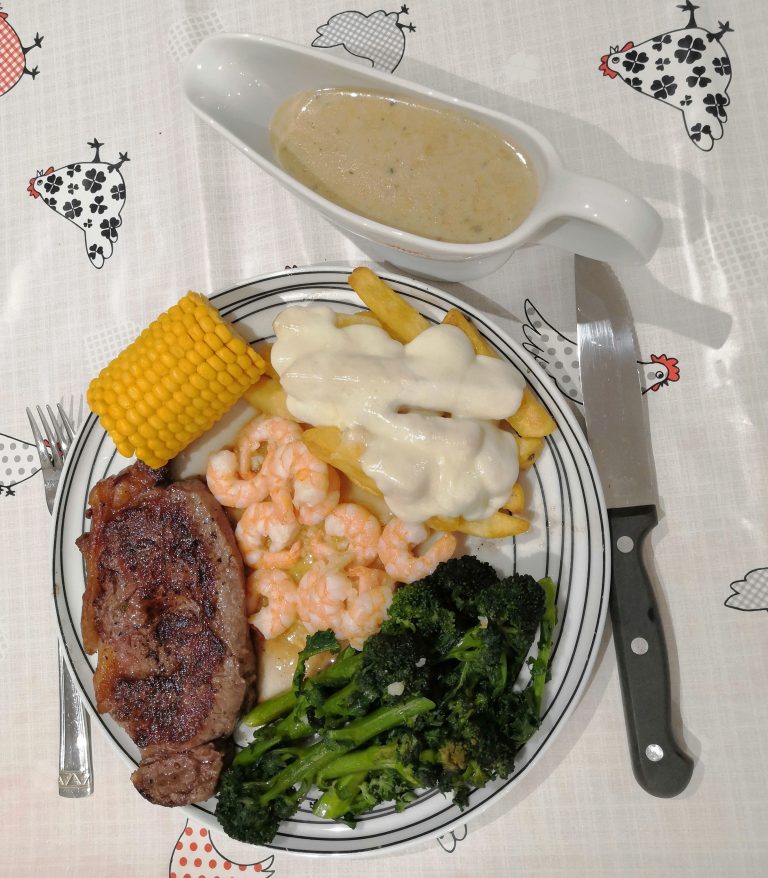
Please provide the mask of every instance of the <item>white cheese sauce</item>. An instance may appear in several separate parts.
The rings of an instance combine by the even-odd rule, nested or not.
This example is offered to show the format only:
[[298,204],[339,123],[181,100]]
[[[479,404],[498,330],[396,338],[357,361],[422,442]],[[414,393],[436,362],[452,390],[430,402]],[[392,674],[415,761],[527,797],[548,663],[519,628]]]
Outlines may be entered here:
[[511,365],[493,357],[477,356],[465,335],[454,326],[432,326],[405,346],[392,339],[382,328],[363,324],[337,328],[333,311],[325,305],[287,307],[274,322],[277,339],[270,355],[287,395],[288,410],[300,421],[318,426],[335,426],[364,441],[366,448],[361,460],[362,468],[375,482],[393,513],[406,522],[424,521],[433,516],[481,519],[498,510],[507,499],[518,477],[517,447],[514,437],[495,423],[518,410],[525,381]]
[[298,420],[318,426],[335,426],[366,445],[360,464],[376,483],[393,513],[407,522],[421,522],[433,516],[481,519],[499,509],[507,499],[518,476],[517,446],[513,435],[496,424],[519,408],[525,381],[511,365],[500,359],[476,355],[469,341],[456,326],[433,325],[405,346],[376,326],[362,324],[337,328],[333,311],[325,305],[289,306],[274,321],[276,340],[270,357],[286,392],[288,409]]

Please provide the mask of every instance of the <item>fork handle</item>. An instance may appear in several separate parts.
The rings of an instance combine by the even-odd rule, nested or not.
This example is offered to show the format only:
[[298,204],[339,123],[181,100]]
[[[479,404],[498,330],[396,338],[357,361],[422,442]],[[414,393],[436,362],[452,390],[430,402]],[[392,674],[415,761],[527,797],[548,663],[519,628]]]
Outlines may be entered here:
[[81,798],[89,796],[93,793],[93,777],[91,764],[90,725],[89,717],[82,704],[78,691],[75,686],[59,643],[58,647],[60,710],[60,738],[58,790],[60,796],[70,798]]

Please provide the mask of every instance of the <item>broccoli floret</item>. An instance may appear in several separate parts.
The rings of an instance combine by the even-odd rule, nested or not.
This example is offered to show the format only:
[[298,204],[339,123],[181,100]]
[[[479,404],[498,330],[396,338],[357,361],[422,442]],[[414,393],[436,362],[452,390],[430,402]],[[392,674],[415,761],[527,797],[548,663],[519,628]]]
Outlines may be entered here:
[[470,555],[460,557],[451,559],[439,565],[432,574],[420,581],[421,586],[425,585],[434,592],[443,606],[453,609],[462,615],[475,616],[475,604],[478,594],[498,582],[498,575],[492,566]]
[[382,625],[381,634],[393,634],[404,631],[415,632],[427,641],[435,644],[438,650],[446,650],[457,638],[459,631],[455,614],[452,609],[443,605],[438,589],[429,585],[428,579],[401,586],[395,591],[393,599],[388,611],[388,617]]
[[423,692],[428,685],[429,675],[426,666],[427,649],[422,639],[408,630],[390,634],[381,632],[372,636],[366,641],[359,670],[347,685],[333,693],[321,704],[316,706],[317,715],[325,719],[363,715],[376,703],[388,704]]
[[226,832],[239,840],[254,844],[266,844],[270,842],[282,821],[294,814],[300,801],[322,771],[342,755],[399,726],[409,726],[419,715],[434,709],[435,703],[426,698],[417,696],[401,703],[383,707],[336,730],[328,731],[318,743],[271,749],[249,764],[234,764],[223,773],[216,814]]

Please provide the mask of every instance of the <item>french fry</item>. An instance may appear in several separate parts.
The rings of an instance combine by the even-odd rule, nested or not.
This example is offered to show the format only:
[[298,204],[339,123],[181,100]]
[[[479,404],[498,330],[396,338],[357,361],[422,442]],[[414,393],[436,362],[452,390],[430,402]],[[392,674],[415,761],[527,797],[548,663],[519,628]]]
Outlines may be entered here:
[[376,484],[364,471],[360,463],[360,458],[364,449],[361,443],[350,442],[344,439],[340,430],[335,427],[312,427],[304,432],[302,439],[311,452],[322,461],[334,467],[344,473],[350,481],[359,487],[379,497],[382,495]]
[[527,385],[524,390],[521,405],[515,413],[507,418],[508,422],[521,437],[528,438],[542,438],[552,433],[556,428],[555,422],[541,403],[533,394]]
[[[516,412],[507,418],[510,424],[521,437],[530,438],[542,438],[553,432],[556,428],[555,422],[538,399],[534,395],[527,385],[523,391],[523,395],[520,406]],[[471,322],[460,312],[456,309],[452,309],[444,316],[442,323],[455,326],[463,331],[472,344],[476,354],[488,356],[499,357],[498,353],[485,340]]]
[[256,344],[254,346],[257,351],[264,360],[266,365],[265,368],[265,374],[269,376],[276,381],[279,381],[279,376],[271,363],[271,357],[272,343],[263,341]]
[[244,394],[244,398],[257,410],[266,414],[279,416],[294,421],[298,420],[288,410],[286,402],[286,394],[279,381],[265,375]]
[[482,336],[476,328],[465,315],[458,310],[453,308],[446,313],[442,321],[443,324],[451,325],[460,329],[467,337],[470,341],[477,355],[487,356],[498,358],[498,354]]
[[392,337],[404,344],[409,342],[430,326],[429,321],[399,295],[371,270],[365,267],[357,267],[349,276],[348,283]]
[[484,519],[473,521],[469,521],[460,517],[452,518],[433,517],[427,520],[426,524],[435,530],[460,532],[465,534],[494,539],[516,536],[525,532],[529,529],[529,522],[522,518],[503,511],[498,511]]
[[363,324],[367,324],[375,326],[379,328],[383,328],[381,323],[374,314],[369,311],[358,311],[353,313],[347,313],[337,312],[335,321],[338,328],[343,328],[349,326]]
[[523,512],[525,504],[525,496],[523,488],[518,481],[513,487],[512,491],[509,498],[502,507],[502,509],[514,515],[517,515]]
[[518,447],[518,465],[521,470],[529,469],[534,464],[544,447],[544,438],[521,436],[515,435],[515,439]]

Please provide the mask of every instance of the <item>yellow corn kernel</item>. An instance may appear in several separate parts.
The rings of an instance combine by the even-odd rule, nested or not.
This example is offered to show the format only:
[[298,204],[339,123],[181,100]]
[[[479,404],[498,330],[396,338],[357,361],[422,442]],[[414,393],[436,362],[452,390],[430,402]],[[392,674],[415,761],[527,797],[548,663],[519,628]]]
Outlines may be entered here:
[[255,383],[264,370],[265,362],[218,313],[204,296],[190,292],[155,320],[92,381],[87,391],[87,401],[123,456],[134,454],[150,466],[161,467],[220,419],[246,389]]

